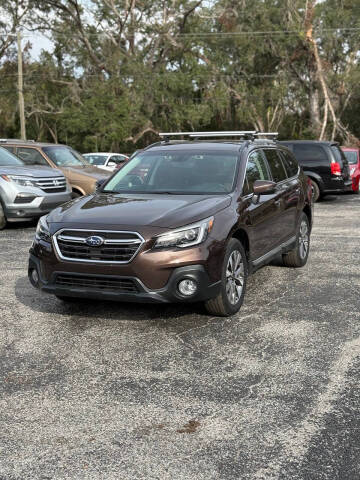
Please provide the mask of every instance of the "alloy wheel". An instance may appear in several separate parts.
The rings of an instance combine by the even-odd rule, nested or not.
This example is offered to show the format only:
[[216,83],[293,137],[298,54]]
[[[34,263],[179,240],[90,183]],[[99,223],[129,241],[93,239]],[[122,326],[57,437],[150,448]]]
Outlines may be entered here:
[[308,252],[309,246],[309,230],[307,222],[303,219],[300,226],[299,239],[299,254],[302,260],[304,260],[305,259]]
[[244,265],[241,254],[238,250],[234,250],[229,257],[227,266],[226,271],[226,291],[227,297],[229,301],[232,305],[236,305],[239,301],[241,297],[244,285]]

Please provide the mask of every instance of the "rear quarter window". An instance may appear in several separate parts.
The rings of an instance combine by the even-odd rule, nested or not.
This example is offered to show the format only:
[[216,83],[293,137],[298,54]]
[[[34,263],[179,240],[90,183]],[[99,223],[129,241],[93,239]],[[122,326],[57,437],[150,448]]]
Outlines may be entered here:
[[329,163],[329,159],[325,150],[322,146],[318,145],[302,144],[294,144],[293,147],[293,151],[295,156],[297,160],[300,164],[325,163]]

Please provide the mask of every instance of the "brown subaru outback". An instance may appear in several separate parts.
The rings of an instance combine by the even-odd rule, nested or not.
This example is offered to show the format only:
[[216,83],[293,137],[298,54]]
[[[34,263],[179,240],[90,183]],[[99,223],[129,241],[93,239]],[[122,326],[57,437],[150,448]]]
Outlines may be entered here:
[[[281,254],[284,265],[290,267],[302,267],[307,262],[313,214],[311,186],[292,153],[285,147],[254,132],[189,133],[190,141],[170,140],[172,134],[164,134],[165,140],[151,146],[135,155],[123,168],[102,184],[94,195],[70,201],[40,219],[30,252],[29,277],[32,284],[64,301],[73,301],[81,297],[93,299],[141,302],[203,302],[211,314],[225,316],[237,313],[243,302],[248,275]],[[238,140],[203,140],[217,135]]]
[[99,179],[103,179],[109,177],[110,173],[89,164],[80,153],[66,145],[17,140],[5,139],[0,139],[0,146],[6,149],[17,156],[27,165],[37,166],[42,165],[49,166],[61,170],[67,179],[72,189],[73,197],[89,194],[94,192],[96,183]]

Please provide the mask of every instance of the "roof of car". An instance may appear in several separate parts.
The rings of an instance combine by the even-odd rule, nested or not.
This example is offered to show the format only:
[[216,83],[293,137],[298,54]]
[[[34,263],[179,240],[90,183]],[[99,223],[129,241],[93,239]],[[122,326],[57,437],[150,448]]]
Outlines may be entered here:
[[338,145],[338,142],[334,141],[327,141],[309,140],[283,140],[278,142],[282,144],[287,143],[289,143],[294,144],[292,143],[301,144],[311,144],[330,145]]
[[238,151],[244,142],[210,142],[200,141],[202,142],[194,141],[177,141],[173,142],[160,142],[156,144],[150,146],[145,150],[162,150],[166,149],[177,150],[202,150],[205,148],[220,150]]
[[10,139],[0,139],[0,146],[3,145],[7,145],[28,146],[35,146],[39,147],[46,146],[61,146],[68,147],[67,145],[44,142],[36,142],[32,140],[28,140]]
[[[246,140],[235,140],[233,141],[229,140],[203,141],[199,140],[189,141],[183,141],[179,140],[171,141],[164,141],[153,144],[143,150],[144,151],[157,151],[166,149],[167,150],[179,151],[188,150],[202,150],[206,149],[238,152],[245,144],[248,146],[277,146],[277,143],[273,141],[263,139],[265,140],[256,140],[252,141]],[[283,144],[278,146],[283,147]]]
[[117,153],[111,152],[91,152],[83,154],[84,156],[89,155],[97,155],[102,156],[117,155]]

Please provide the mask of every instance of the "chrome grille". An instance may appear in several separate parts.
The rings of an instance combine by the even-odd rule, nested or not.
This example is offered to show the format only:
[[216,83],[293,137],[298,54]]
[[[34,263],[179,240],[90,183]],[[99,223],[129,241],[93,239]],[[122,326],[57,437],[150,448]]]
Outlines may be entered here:
[[50,193],[56,193],[66,191],[66,181],[65,177],[57,176],[56,177],[40,178],[35,181],[36,186],[41,189],[45,192]]
[[125,278],[119,278],[115,277],[78,275],[66,274],[58,274],[56,277],[56,285],[60,287],[85,288],[88,290],[94,289],[95,290],[109,291],[125,293],[138,293],[138,288],[133,280]]
[[[129,263],[136,255],[145,241],[137,232],[117,231],[89,230],[73,229],[63,229],[55,234],[53,238],[54,243],[58,256],[63,260],[79,262],[112,263]],[[85,240],[94,236],[103,238],[103,243],[98,246],[89,245]]]

